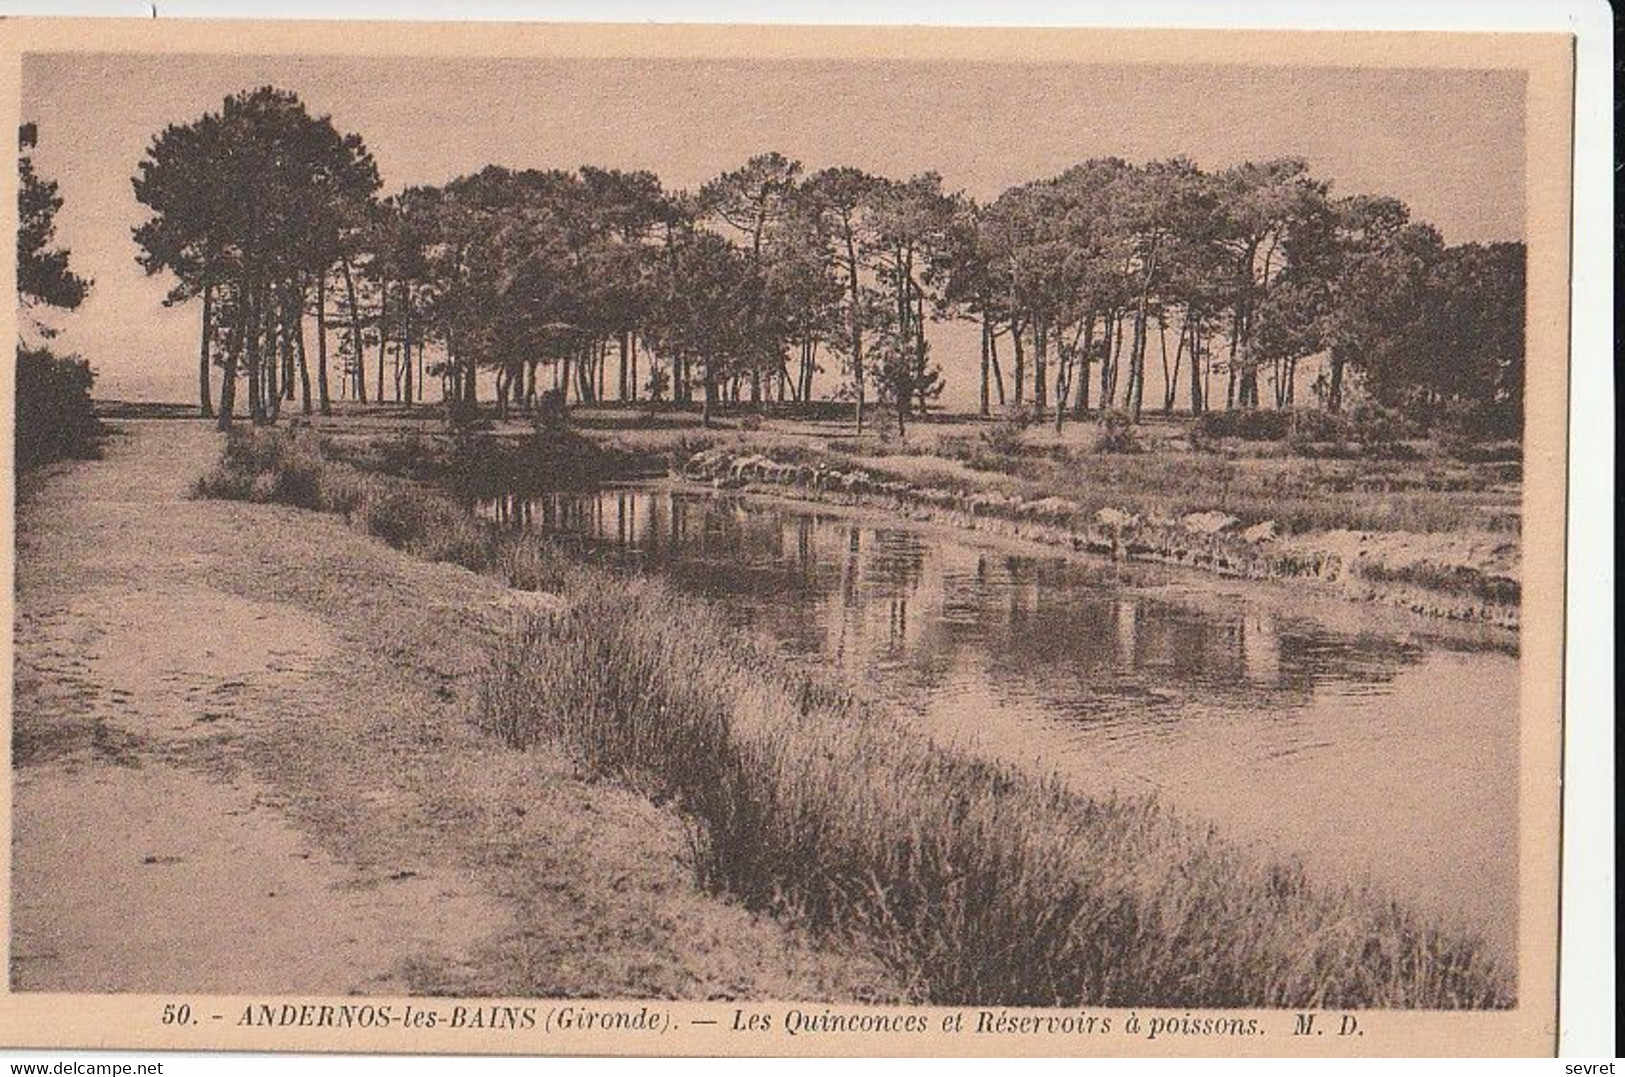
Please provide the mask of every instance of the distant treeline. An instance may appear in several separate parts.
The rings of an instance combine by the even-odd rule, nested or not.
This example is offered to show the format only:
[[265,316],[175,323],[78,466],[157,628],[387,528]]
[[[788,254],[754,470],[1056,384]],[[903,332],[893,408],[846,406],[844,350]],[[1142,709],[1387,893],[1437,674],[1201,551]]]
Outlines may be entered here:
[[[641,399],[715,403],[849,399],[861,429],[865,402],[884,404],[899,424],[930,405],[944,385],[925,330],[930,321],[964,319],[981,326],[980,410],[1013,405],[1054,421],[1100,409],[1187,411],[1297,406],[1297,365],[1313,355],[1326,357],[1312,404],[1341,411],[1353,390],[1425,423],[1448,411],[1514,437],[1522,421],[1525,247],[1520,243],[1450,245],[1393,197],[1335,196],[1301,159],[1281,158],[1206,173],[1182,157],[1136,165],[1117,158],[1088,159],[1056,176],[1012,187],[988,204],[947,190],[934,172],[899,181],[843,166],[812,172],[777,153],[763,153],[692,191],[669,191],[651,171],[515,171],[493,165],[438,187],[413,187],[381,199],[378,170],[362,139],[309,114],[296,95],[267,86],[226,99],[221,110],[156,135],[133,183],[151,217],[134,231],[145,269],[177,278],[169,303],[200,298],[199,403],[212,415],[211,370],[221,369],[220,422],[229,423],[242,377],[254,420],[274,420],[284,401],[327,412],[335,391],[361,401],[419,402],[431,377],[446,400],[475,402],[481,370],[494,374],[499,407],[532,407],[548,390],[580,402]],[[1163,398],[1145,400],[1147,357],[1155,333]],[[314,319],[315,357],[307,354],[305,323]]]

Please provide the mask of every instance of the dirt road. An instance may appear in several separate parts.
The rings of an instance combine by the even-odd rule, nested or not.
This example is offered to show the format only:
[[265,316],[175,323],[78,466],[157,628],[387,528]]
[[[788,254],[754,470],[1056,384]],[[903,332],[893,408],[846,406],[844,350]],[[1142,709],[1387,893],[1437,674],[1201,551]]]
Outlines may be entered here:
[[352,531],[340,520],[281,507],[189,500],[188,485],[217,458],[219,436],[199,421],[125,421],[100,461],[63,465],[27,478],[19,512],[14,694],[11,977],[14,991],[256,993],[414,993],[536,996],[870,998],[894,994],[882,975],[861,959],[820,950],[781,926],[694,890],[680,820],[631,793],[583,778],[566,758],[547,749],[514,753],[481,736],[472,725],[485,646],[514,614],[506,590],[459,567],[422,563]]

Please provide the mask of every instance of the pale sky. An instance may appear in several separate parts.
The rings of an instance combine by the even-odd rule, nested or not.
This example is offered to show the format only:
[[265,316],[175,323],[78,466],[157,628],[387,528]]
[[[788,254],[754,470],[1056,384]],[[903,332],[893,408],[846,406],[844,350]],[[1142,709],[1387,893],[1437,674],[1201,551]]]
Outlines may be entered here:
[[[1337,194],[1388,194],[1402,199],[1453,242],[1525,239],[1524,78],[1521,72],[1117,65],[1100,56],[1057,65],[922,62],[341,58],[33,54],[23,64],[22,117],[40,123],[36,169],[60,184],[59,236],[96,288],[80,310],[51,319],[62,331],[58,345],[90,358],[99,373],[98,395],[190,401],[194,397],[198,305],[166,310],[160,303],[173,280],[144,276],[129,231],[145,217],[129,183],[152,135],[170,123],[188,123],[236,91],[268,83],[297,92],[315,114],[330,114],[340,131],[360,133],[377,159],[387,195],[411,184],[439,183],[492,162],[520,169],[587,165],[656,171],[669,188],[695,186],[757,153],[775,149],[815,169],[841,163],[900,178],[927,169],[942,173],[946,186],[987,200],[1014,183],[1052,175],[1085,158],[1116,155],[1137,162],[1184,154],[1206,169],[1282,155],[1303,156]],[[935,330],[934,353],[948,376],[948,406],[973,406],[976,394],[977,334]]]

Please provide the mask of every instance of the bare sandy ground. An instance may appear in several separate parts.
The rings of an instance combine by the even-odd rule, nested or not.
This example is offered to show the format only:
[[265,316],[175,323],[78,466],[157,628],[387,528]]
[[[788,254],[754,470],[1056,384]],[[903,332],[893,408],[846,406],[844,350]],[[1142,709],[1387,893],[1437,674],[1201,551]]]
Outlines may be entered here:
[[187,487],[219,454],[219,436],[201,422],[125,421],[102,461],[64,465],[29,480],[19,513],[14,685],[11,984],[21,991],[277,993],[404,993],[617,997],[888,998],[897,990],[865,959],[820,949],[781,925],[696,891],[680,819],[631,792],[584,778],[566,758],[545,748],[519,754],[496,745],[474,730],[479,671],[490,638],[514,616],[506,590],[459,567],[421,563],[351,531],[342,521],[286,508],[189,500]]

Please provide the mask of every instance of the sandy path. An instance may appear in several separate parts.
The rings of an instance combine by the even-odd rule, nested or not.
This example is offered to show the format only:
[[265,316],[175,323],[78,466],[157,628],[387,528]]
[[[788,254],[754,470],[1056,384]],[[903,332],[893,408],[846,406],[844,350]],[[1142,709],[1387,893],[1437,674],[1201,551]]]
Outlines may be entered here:
[[350,531],[342,521],[290,509],[188,500],[188,484],[217,458],[219,438],[201,422],[127,421],[101,461],[66,465],[31,486],[19,512],[13,758],[12,984],[16,990],[367,993],[685,997],[887,997],[885,979],[859,959],[816,950],[779,926],[694,891],[680,821],[626,791],[581,779],[567,759],[548,751],[508,752],[472,730],[478,671],[491,635],[512,617],[504,589],[461,568],[420,563]]

